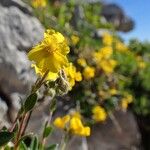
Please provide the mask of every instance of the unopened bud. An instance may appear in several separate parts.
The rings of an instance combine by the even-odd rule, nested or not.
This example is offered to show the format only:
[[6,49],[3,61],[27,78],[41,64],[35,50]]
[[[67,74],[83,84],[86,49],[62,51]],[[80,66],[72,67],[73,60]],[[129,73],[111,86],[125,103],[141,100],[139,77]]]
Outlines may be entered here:
[[56,90],[58,95],[63,95],[67,93],[69,89],[69,83],[68,83],[66,75],[64,71],[62,69],[59,73],[59,77],[56,82],[57,82],[57,86]]

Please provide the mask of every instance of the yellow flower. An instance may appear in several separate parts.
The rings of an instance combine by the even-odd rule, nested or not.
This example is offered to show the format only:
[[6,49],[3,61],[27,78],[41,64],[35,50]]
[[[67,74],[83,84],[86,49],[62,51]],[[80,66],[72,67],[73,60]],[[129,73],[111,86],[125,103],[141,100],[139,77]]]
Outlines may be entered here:
[[113,41],[113,37],[108,33],[106,31],[103,35],[103,37],[102,41],[104,45],[111,46]]
[[143,61],[142,61],[138,63],[139,68],[144,69],[146,67],[146,63]]
[[68,80],[70,84],[70,88],[71,90],[74,85],[75,85],[75,81],[79,81],[78,82],[82,80],[82,76],[81,73],[76,71],[76,67],[72,65],[74,64],[70,63],[69,66],[64,68],[64,70],[67,76]]
[[117,51],[124,52],[128,51],[128,47],[123,43],[121,41],[117,40],[115,44],[115,47]]
[[90,127],[86,126],[84,128],[84,133],[83,131],[82,136],[90,136],[90,131],[91,133]]
[[143,59],[142,56],[136,56],[136,58],[137,64],[140,69],[144,69],[146,66],[146,64]]
[[90,79],[94,77],[95,75],[95,69],[96,68],[87,66],[83,71],[83,75],[85,79]]
[[83,58],[79,58],[77,61],[77,62],[80,66],[85,67],[87,64],[85,59]]
[[102,60],[99,65],[100,65],[100,69],[101,67],[102,69],[107,75],[111,74],[114,70],[115,66],[116,68],[117,62],[116,61],[112,59],[107,59],[109,60]]
[[115,95],[119,92],[114,88],[113,88],[109,90],[109,92],[111,95]]
[[56,118],[53,123],[57,128],[65,129],[63,128],[65,128],[67,123],[69,122],[70,118],[70,116],[68,115],[65,116],[61,118],[61,117]]
[[99,63],[102,59],[106,59],[110,58],[113,52],[112,47],[108,46],[104,46],[106,47],[101,48],[99,51],[94,53],[94,58],[97,63]]
[[32,2],[31,3],[34,8],[43,7],[45,7],[47,3],[46,0],[32,0]]
[[71,115],[67,115],[61,118],[61,117],[56,118],[53,123],[57,128],[65,129],[71,133],[76,135],[83,136],[89,136],[90,134],[90,128],[88,126],[84,126],[82,123],[81,119],[81,115],[77,112],[75,112],[75,113],[70,116]]
[[[48,73],[47,77],[46,75],[46,80],[49,80],[54,81],[58,78],[58,74],[57,73],[49,72]],[[34,64],[32,64],[31,67],[33,67],[35,69],[35,73],[40,76],[43,76],[45,72],[46,71],[41,71],[43,70],[39,68]]]
[[80,71],[76,72],[75,80],[79,82],[80,81],[82,80],[82,76],[80,72],[78,72]]
[[73,45],[77,45],[77,44],[79,41],[80,40],[78,36],[74,35],[71,36],[71,40],[73,44]]
[[129,104],[133,102],[133,96],[129,94],[127,94],[123,99],[122,97],[121,103],[121,107],[125,110],[126,110]]
[[86,126],[84,127],[80,119],[81,118],[76,117],[72,117],[70,121],[70,131],[74,134],[82,136],[89,136],[90,134],[90,128]]
[[127,93],[126,98],[128,102],[128,103],[132,103],[133,101],[133,96],[129,94],[128,95]]
[[95,106],[92,110],[93,116],[92,117],[96,122],[105,121],[107,116],[105,109],[100,106]]
[[79,130],[74,131],[76,132],[74,133],[80,136],[90,136],[90,127],[84,126],[86,127],[83,126],[81,130],[77,131]]
[[71,115],[73,116],[71,117],[75,117],[81,119],[82,118],[80,113],[76,111],[74,113],[73,111]]
[[42,42],[36,46],[32,48],[32,49],[28,54],[29,59],[34,62],[37,67],[44,72],[49,71],[55,73],[56,73],[61,69],[68,64],[68,60],[66,56],[69,52],[69,48],[67,45],[66,41],[64,37],[61,33],[57,32],[56,32],[53,30],[47,30],[44,35],[44,38]]
[[123,110],[126,110],[128,107],[128,102],[124,99],[122,99],[121,102],[121,106]]
[[83,126],[81,121],[80,118],[76,117],[72,117],[70,121],[70,129],[75,132],[79,132],[80,129],[81,131]]

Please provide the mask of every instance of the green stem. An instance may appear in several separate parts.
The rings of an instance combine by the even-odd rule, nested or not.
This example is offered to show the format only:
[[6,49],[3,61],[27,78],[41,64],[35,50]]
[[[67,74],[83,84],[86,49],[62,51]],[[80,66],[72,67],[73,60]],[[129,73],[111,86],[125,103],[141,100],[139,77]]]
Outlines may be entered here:
[[31,93],[31,94],[37,92],[37,90],[41,87],[49,72],[49,70],[47,70],[41,79],[42,80],[36,81],[36,82],[34,87],[32,88]]
[[[51,124],[51,120],[53,112],[50,111],[49,118],[47,122],[46,120],[45,127],[45,128]],[[43,137],[42,140],[42,145],[44,146],[46,143],[47,137]]]
[[17,150],[18,148],[18,143],[19,145],[18,141],[19,141],[21,136],[21,132],[25,118],[26,113],[25,115],[24,113],[21,119],[19,129],[17,134],[15,143],[14,148],[14,150]]
[[[19,149],[18,148],[18,144],[20,143],[18,143],[20,139],[24,134],[28,124],[33,110],[29,111],[31,112],[24,113],[21,119],[19,128],[16,139],[14,149],[15,150]],[[32,88],[31,93],[31,94],[37,92],[37,91],[42,85],[44,81],[47,76],[49,71],[46,71],[44,75],[38,83],[36,80],[35,86]],[[13,130],[15,126],[14,124],[11,130]],[[16,122],[18,118],[17,116],[16,120]]]
[[70,137],[68,132],[66,132],[64,136],[63,136],[60,144],[60,148],[58,149],[62,150],[66,150],[66,147],[69,140],[69,136]]
[[[45,129],[45,128],[49,126],[51,123],[53,113],[55,109],[56,108],[52,108],[55,107],[54,104],[55,103],[55,99],[52,99],[50,105],[50,110],[48,119],[45,124],[44,131]],[[46,136],[45,138],[43,133],[42,143],[43,147],[46,143],[47,138]],[[52,107],[51,108],[51,106],[52,106]]]

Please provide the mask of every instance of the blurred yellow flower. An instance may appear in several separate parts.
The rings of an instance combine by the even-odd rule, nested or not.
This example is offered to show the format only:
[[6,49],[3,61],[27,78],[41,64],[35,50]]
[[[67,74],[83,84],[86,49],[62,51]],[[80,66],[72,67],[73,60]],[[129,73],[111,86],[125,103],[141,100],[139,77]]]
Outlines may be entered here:
[[113,38],[112,35],[108,34],[110,33],[105,32],[103,35],[103,37],[102,41],[104,45],[111,46],[113,42]]
[[119,92],[114,88],[113,88],[109,90],[109,92],[111,95],[115,95]]
[[80,113],[76,111],[74,113],[73,111],[71,115],[73,116],[71,117],[75,117],[81,119],[82,118]]
[[85,59],[83,58],[79,58],[77,61],[77,62],[80,66],[85,67],[87,64]]
[[146,63],[144,61],[140,61],[139,63],[138,61],[138,66],[140,69],[144,69],[146,67]]
[[118,40],[116,40],[115,47],[117,51],[123,52],[127,52],[128,51],[128,47],[122,42]]
[[127,99],[128,103],[132,103],[133,101],[133,96],[131,94],[127,94],[126,97],[126,101]]
[[93,56],[97,66],[105,72],[103,73],[110,74],[114,71],[114,68],[116,67],[117,63],[118,62],[112,59],[111,60],[112,53],[113,55],[113,51],[112,47],[108,46],[106,46],[102,48],[97,52],[95,52]]
[[109,60],[102,60],[99,65],[100,65],[100,69],[101,67],[105,74],[106,73],[108,75],[112,73],[113,73],[115,66],[116,68],[117,63],[118,62],[112,59],[107,59]]
[[61,118],[61,117],[56,118],[53,123],[56,127],[61,129],[65,129],[71,133],[76,135],[83,136],[89,136],[90,134],[90,128],[88,126],[84,126],[82,123],[81,119],[81,115],[77,112],[75,112],[77,113],[70,116],[71,115],[67,115]]
[[80,118],[74,117],[72,117],[70,121],[70,132],[72,132],[74,134],[81,136],[89,136],[90,134],[90,128],[86,126],[83,126],[82,122],[81,122]]
[[80,38],[78,36],[74,35],[73,35],[72,34],[71,39],[73,45],[77,45],[78,41],[79,43]]
[[106,47],[101,48],[99,51],[94,53],[94,58],[97,63],[99,63],[102,59],[106,59],[110,58],[113,52],[112,47],[108,46],[104,46]]
[[146,64],[143,59],[142,56],[136,56],[136,58],[137,64],[140,69],[144,69],[146,66]]
[[121,100],[121,108],[124,110],[126,110],[129,104],[133,102],[133,96],[129,94],[128,94],[123,98]]
[[68,60],[66,56],[69,52],[69,48],[64,37],[61,33],[57,32],[56,32],[53,30],[47,30],[44,34],[44,38],[42,42],[36,46],[32,48],[32,49],[28,54],[29,59],[34,62],[34,63],[42,72],[45,71],[45,72],[48,71],[55,73],[56,73],[61,69],[68,64]]
[[47,3],[47,1],[45,0],[32,0],[31,3],[34,8],[43,7],[45,7]]
[[61,118],[62,117],[58,117],[54,120],[53,124],[58,128],[64,129],[65,128],[67,123],[69,122],[70,118],[70,117],[71,116],[67,115],[65,116]]
[[84,68],[83,73],[84,78],[86,79],[90,79],[94,77],[95,75],[95,68],[94,67],[86,66],[88,67]]
[[76,71],[76,67],[71,63],[70,62],[68,66],[64,68],[64,70],[67,76],[68,80],[70,84],[70,89],[73,89],[71,88],[75,85],[75,81],[79,81],[78,82],[82,80],[82,76],[81,73]]
[[104,108],[100,106],[95,106],[92,110],[93,116],[92,117],[96,122],[105,121],[107,117],[107,114]]

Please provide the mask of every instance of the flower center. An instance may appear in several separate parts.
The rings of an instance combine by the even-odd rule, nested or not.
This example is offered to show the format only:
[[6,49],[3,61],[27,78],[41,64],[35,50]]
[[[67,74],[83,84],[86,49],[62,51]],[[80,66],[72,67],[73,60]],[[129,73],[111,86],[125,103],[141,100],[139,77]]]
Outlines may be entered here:
[[54,54],[52,53],[56,52],[56,46],[55,48],[52,46],[48,46],[45,48],[46,50],[49,54]]

